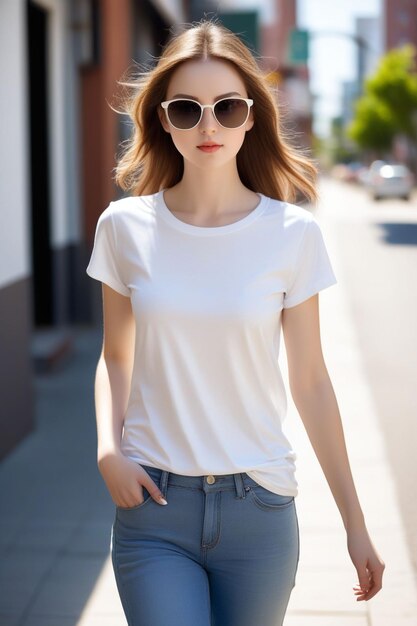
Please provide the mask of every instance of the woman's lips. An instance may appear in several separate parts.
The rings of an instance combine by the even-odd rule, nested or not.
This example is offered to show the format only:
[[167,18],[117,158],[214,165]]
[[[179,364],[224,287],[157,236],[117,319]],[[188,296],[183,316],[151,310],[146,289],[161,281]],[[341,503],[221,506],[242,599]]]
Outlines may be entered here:
[[217,151],[220,147],[223,147],[220,145],[209,146],[205,146],[201,145],[203,146],[197,146],[199,149],[203,151],[208,153]]

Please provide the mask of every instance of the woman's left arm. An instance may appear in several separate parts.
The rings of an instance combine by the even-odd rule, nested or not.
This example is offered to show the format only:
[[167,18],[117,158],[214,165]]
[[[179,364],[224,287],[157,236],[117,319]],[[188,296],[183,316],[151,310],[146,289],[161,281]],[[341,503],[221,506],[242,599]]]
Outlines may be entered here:
[[289,384],[292,396],[320,465],[323,471],[341,515],[347,534],[348,552],[357,571],[359,583],[354,589],[358,601],[371,599],[382,587],[382,577],[385,565],[376,550],[369,536],[351,472],[345,441],[342,423],[335,394],[323,357],[321,346],[318,293],[299,304],[282,310],[282,325],[288,363]]

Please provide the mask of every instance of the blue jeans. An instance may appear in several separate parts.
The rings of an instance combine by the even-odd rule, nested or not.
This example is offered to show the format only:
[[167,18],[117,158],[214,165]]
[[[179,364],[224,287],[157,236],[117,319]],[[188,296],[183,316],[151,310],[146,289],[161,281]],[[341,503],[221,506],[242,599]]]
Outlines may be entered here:
[[147,489],[143,488],[144,502],[132,508],[117,507],[111,537],[112,562],[120,598],[129,626],[281,626],[294,585],[299,557],[299,532],[294,497],[278,495],[261,486],[245,473],[205,476],[185,476],[141,464],[159,487],[169,505],[160,505],[151,498]]

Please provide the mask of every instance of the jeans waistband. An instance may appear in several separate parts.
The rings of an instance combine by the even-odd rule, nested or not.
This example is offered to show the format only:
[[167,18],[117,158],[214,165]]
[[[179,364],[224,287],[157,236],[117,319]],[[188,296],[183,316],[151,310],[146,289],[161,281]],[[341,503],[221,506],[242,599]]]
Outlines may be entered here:
[[245,487],[254,482],[245,472],[229,474],[212,474],[201,476],[190,476],[178,474],[165,470],[151,466],[140,464],[151,477],[154,481],[159,483],[159,487],[162,493],[166,494],[166,489],[168,485],[174,485],[191,489],[200,490],[206,492],[212,492],[224,490],[235,490],[237,496],[241,498],[245,498]]

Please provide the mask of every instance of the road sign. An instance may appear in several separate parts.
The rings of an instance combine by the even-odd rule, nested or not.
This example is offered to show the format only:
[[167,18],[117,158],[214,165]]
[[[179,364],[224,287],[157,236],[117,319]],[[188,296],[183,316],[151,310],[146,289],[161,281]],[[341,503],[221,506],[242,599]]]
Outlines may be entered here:
[[303,65],[307,64],[309,53],[309,32],[306,30],[297,29],[293,29],[290,33],[289,44],[289,62],[292,64],[298,65],[302,64]]
[[251,50],[258,51],[259,49],[259,15],[257,10],[253,10],[243,11],[219,11],[217,15],[224,26],[239,36],[243,41]]

